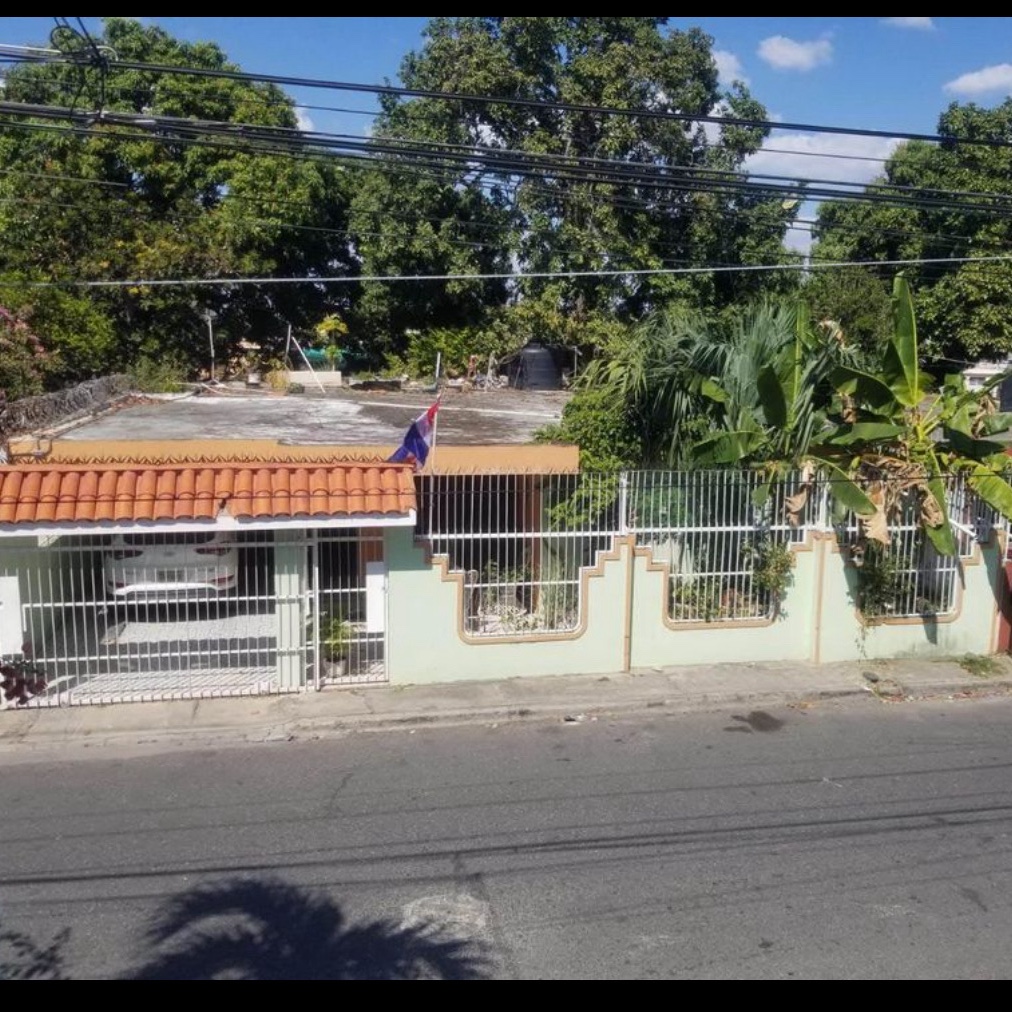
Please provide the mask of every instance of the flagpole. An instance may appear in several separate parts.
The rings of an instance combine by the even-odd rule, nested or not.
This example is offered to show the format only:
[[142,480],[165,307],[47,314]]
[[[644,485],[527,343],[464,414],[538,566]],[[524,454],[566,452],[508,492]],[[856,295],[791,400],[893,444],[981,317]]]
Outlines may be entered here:
[[[432,461],[431,470],[434,474],[435,469],[439,416],[438,410],[433,420],[432,437],[432,442],[430,456]],[[436,403],[438,404],[441,399],[440,383],[441,361],[441,351],[437,351],[435,373]]]

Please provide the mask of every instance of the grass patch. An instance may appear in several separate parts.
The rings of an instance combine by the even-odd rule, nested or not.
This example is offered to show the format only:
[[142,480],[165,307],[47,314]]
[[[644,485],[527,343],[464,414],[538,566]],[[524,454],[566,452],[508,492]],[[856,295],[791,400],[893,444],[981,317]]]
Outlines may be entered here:
[[966,654],[958,662],[960,667],[975,677],[986,678],[997,674],[1001,671],[1001,666],[995,657],[986,655]]
[[142,393],[177,393],[186,389],[187,372],[185,365],[173,357],[155,358],[145,356],[136,361],[129,372],[131,383],[134,389]]

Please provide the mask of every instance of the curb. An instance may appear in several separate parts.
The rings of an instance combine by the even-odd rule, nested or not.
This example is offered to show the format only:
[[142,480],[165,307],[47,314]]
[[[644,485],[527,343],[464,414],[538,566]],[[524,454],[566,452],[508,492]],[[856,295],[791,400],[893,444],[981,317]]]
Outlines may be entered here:
[[[505,726],[526,723],[559,722],[573,724],[659,712],[666,715],[713,712],[736,706],[783,706],[858,698],[889,702],[947,697],[972,698],[1012,694],[1012,677],[966,680],[944,678],[925,684],[886,674],[875,684],[856,678],[852,684],[805,688],[753,688],[719,689],[707,692],[643,694],[626,699],[596,699],[588,695],[559,700],[516,700],[450,708],[419,709],[394,713],[372,711],[334,715],[277,715],[280,719],[243,722],[217,721],[206,725],[178,722],[175,726],[90,728],[78,726],[59,729],[46,728],[45,710],[33,712],[23,726],[0,734],[0,752],[5,764],[40,761],[46,752],[73,753],[76,757],[107,758],[110,752],[144,754],[181,750],[195,751],[263,744],[331,740],[357,733],[424,730],[481,725]],[[84,709],[59,711],[79,717]]]

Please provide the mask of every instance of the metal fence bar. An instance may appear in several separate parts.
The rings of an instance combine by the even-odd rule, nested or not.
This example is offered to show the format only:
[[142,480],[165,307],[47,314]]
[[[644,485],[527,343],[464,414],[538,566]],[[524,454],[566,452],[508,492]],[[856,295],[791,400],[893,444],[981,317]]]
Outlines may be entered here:
[[[627,471],[621,474],[430,476],[419,479],[419,520],[415,533],[465,581],[462,604],[465,629],[476,637],[537,635],[576,628],[583,608],[581,570],[593,564],[598,551],[612,547],[615,537],[627,531],[669,571],[668,614],[673,622],[749,621],[773,616],[777,605],[777,588],[782,585],[786,552],[814,532],[830,531],[830,484],[796,473],[768,487],[765,500],[756,498],[764,479],[756,472]],[[885,606],[887,614],[902,617],[943,613],[953,608],[960,561],[937,556],[926,543],[914,516],[892,521],[893,538],[886,558],[895,578]],[[970,494],[961,478],[950,480],[948,494],[961,558],[966,558],[999,521]],[[860,539],[858,520],[852,516],[837,532],[842,548]]]
[[[182,538],[187,547],[183,561],[150,561],[149,544],[132,544],[110,535],[45,537],[34,550],[19,549],[19,590],[25,660],[35,666],[46,684],[29,702],[37,706],[283,692],[329,683],[375,682],[386,679],[386,624],[376,610],[367,615],[366,570],[369,560],[383,560],[383,531],[305,532],[286,538],[286,582],[276,584],[276,548],[272,533],[237,536],[221,543]],[[349,623],[341,647],[341,670],[323,673],[323,612],[329,607]],[[153,529],[153,539],[177,537]]]

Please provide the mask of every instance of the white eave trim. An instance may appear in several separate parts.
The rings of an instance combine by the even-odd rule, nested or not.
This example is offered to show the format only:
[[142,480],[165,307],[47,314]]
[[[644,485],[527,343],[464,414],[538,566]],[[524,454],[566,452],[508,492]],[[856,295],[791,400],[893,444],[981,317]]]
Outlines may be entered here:
[[356,514],[336,517],[306,516],[239,519],[223,514],[212,520],[196,520],[108,521],[77,523],[54,522],[17,524],[0,524],[0,539],[41,535],[91,535],[167,531],[183,533],[216,530],[235,532],[270,530],[345,529],[399,527],[414,527],[416,520],[416,511],[412,509],[407,514]]

